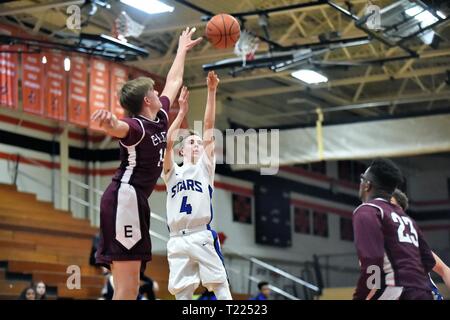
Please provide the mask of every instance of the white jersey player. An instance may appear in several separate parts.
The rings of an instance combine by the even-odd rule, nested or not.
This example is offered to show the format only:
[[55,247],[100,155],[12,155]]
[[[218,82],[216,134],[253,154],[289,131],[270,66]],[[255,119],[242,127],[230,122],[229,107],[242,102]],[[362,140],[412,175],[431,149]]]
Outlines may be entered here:
[[208,95],[204,121],[204,133],[203,138],[193,132],[183,139],[180,153],[183,157],[183,166],[178,166],[173,159],[173,146],[182,121],[188,110],[188,101],[189,93],[186,87],[182,88],[179,100],[180,110],[168,132],[166,153],[164,161],[163,176],[167,189],[167,220],[170,236],[167,246],[169,267],[170,271],[168,290],[179,300],[191,300],[194,292],[201,282],[209,291],[213,291],[219,300],[232,300],[217,233],[209,227],[213,217],[212,201],[215,165],[213,132],[215,119],[215,109],[216,91],[219,80],[215,72],[210,72],[207,79],[208,89]]

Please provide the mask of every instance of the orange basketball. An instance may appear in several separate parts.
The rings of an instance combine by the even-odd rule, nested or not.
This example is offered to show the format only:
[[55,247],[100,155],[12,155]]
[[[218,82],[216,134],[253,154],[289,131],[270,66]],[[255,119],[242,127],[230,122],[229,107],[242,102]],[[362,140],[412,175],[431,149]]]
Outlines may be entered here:
[[240,26],[238,21],[232,16],[228,14],[219,14],[212,17],[208,22],[206,28],[206,37],[215,48],[222,49],[233,47],[238,40],[240,36]]

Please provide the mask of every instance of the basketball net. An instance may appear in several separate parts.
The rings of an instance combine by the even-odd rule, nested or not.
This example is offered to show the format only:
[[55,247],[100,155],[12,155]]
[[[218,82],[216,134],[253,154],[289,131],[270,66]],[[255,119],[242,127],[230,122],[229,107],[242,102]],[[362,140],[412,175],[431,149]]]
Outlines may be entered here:
[[255,57],[255,53],[259,45],[259,39],[252,35],[250,32],[243,30],[240,35],[239,41],[235,44],[234,53],[238,56],[242,58],[243,64],[242,66],[245,67],[247,61],[252,61]]
[[115,19],[113,29],[113,33],[114,37],[122,41],[127,42],[126,38],[131,36],[136,38],[140,36],[145,28],[146,27],[138,23],[129,17],[126,12],[122,11],[120,15]]

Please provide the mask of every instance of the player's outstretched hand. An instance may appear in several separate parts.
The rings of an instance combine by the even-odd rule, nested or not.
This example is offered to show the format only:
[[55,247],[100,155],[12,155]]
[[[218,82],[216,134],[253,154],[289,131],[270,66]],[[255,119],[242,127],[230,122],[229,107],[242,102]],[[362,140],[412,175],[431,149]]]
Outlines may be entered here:
[[203,38],[201,37],[194,40],[191,39],[196,29],[194,26],[191,30],[188,26],[182,33],[179,38],[179,43],[178,50],[184,50],[188,51],[189,50],[201,42]]
[[94,112],[91,118],[92,121],[98,123],[100,127],[106,130],[110,129],[114,129],[117,128],[118,124],[118,120],[116,116],[112,113],[109,111],[101,109]]
[[183,86],[178,100],[179,104],[180,110],[179,109],[180,114],[185,115],[188,113],[189,107],[188,101],[189,97],[189,92],[186,86]]
[[208,74],[207,79],[207,83],[208,89],[213,90],[214,88],[214,91],[217,87],[220,81],[220,80],[217,75],[214,71],[209,71]]

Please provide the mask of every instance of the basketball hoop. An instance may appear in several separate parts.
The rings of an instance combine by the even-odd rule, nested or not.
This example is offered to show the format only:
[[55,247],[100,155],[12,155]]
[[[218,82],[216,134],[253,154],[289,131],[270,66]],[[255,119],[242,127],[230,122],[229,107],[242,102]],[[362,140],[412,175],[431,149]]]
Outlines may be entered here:
[[143,31],[145,27],[132,19],[128,16],[126,12],[122,11],[120,15],[115,19],[113,30],[114,37],[122,41],[127,42],[126,38],[131,36],[136,38],[140,36]]
[[255,57],[255,53],[259,45],[259,40],[249,32],[245,30],[243,30],[238,41],[235,46],[234,53],[238,56],[242,58],[243,64],[242,66],[245,67],[247,61],[252,61]]

